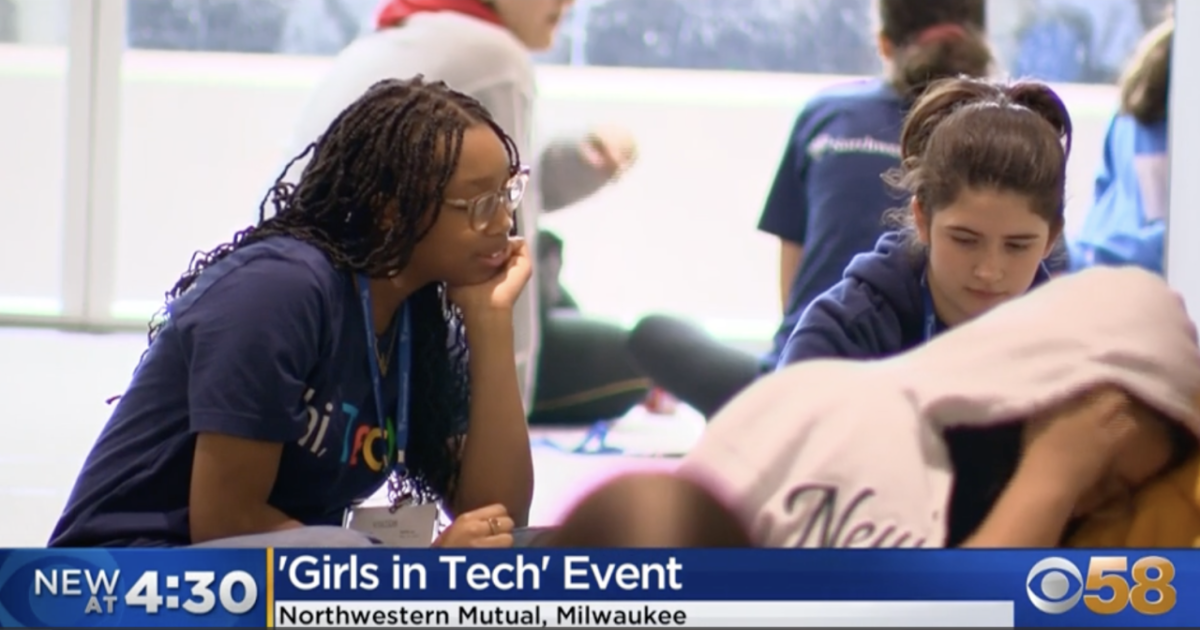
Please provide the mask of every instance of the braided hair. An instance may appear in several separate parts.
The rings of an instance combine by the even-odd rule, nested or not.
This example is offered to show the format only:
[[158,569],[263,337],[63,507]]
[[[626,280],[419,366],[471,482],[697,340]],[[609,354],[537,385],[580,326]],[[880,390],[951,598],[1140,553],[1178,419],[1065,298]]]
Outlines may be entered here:
[[[477,100],[451,89],[443,82],[427,82],[419,75],[411,80],[381,80],[335,118],[323,135],[287,164],[260,205],[259,224],[236,233],[230,242],[194,256],[187,270],[167,294],[165,306],[150,323],[149,342],[153,342],[168,320],[172,302],[191,288],[201,273],[236,250],[271,237],[289,236],[320,249],[338,269],[375,278],[394,276],[409,263],[415,246],[437,222],[447,186],[456,168],[467,128],[485,123],[503,140],[513,169],[520,163],[516,145]],[[393,503],[408,495],[422,501],[445,499],[451,504],[458,474],[461,439],[458,430],[468,413],[469,392],[466,339],[460,312],[448,301],[444,283],[434,283],[416,291],[408,300],[413,334],[413,365],[420,366],[411,376],[409,447],[406,451],[407,478],[388,480]],[[297,184],[284,181],[291,167],[312,154]],[[267,218],[267,204],[275,213]]]

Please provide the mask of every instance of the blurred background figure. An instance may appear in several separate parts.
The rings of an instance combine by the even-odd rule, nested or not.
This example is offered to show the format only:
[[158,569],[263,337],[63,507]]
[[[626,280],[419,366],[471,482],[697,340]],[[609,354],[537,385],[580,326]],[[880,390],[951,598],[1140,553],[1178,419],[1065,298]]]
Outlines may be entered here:
[[1093,204],[1082,230],[1070,243],[1071,269],[1076,270],[1095,265],[1136,265],[1158,273],[1163,273],[1169,188],[1168,121],[1169,82],[1174,19],[1169,17],[1144,38],[1137,53],[1130,62],[1120,83],[1120,108],[1113,118],[1106,135],[1101,166],[1096,182]]
[[747,529],[741,519],[698,484],[678,476],[646,473],[622,476],[599,488],[581,501],[566,517],[561,527],[545,538],[547,546],[569,548],[728,548],[753,546]]

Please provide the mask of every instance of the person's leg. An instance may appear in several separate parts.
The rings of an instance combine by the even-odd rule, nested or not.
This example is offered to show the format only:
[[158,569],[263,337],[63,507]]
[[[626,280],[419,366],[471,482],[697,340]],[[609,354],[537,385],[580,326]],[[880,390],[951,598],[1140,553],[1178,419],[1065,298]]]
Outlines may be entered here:
[[347,528],[332,526],[309,526],[288,530],[220,539],[194,545],[192,547],[209,548],[356,548],[379,546],[381,542],[366,534]]
[[642,319],[630,334],[629,349],[637,367],[658,386],[680,400],[696,409],[707,418],[712,416],[731,399],[755,381],[762,373],[760,359],[750,354],[722,344],[694,325],[673,317],[654,315]]
[[740,519],[703,487],[674,475],[659,473],[638,473],[617,478],[594,491],[572,510],[561,526],[546,537],[544,546],[562,548],[744,548],[753,546],[750,535]]
[[652,384],[635,367],[627,349],[628,332],[619,326],[586,317],[572,311],[556,310],[547,313],[542,319],[542,341],[534,408],[529,418],[530,425],[557,425],[584,424],[621,417],[644,399]]

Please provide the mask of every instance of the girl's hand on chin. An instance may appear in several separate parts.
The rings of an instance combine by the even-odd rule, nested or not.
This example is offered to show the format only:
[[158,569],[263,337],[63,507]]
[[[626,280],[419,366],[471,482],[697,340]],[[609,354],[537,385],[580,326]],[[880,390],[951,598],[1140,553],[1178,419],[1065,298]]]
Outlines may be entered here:
[[521,237],[512,237],[510,241],[510,251],[508,261],[491,280],[476,285],[453,287],[448,288],[448,298],[463,311],[464,315],[471,315],[491,311],[510,312],[532,275],[532,264],[527,243]]

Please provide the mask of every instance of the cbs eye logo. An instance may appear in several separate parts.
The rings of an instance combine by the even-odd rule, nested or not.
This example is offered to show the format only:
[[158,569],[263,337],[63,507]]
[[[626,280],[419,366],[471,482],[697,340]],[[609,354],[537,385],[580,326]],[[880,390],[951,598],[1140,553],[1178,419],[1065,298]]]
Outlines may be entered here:
[[[1026,590],[1030,602],[1039,611],[1049,614],[1061,614],[1072,610],[1081,600],[1089,611],[1096,614],[1113,615],[1130,608],[1141,615],[1160,615],[1173,610],[1177,600],[1177,593],[1172,584],[1176,571],[1172,562],[1162,557],[1152,556],[1139,559],[1130,568],[1127,557],[1091,557],[1088,563],[1086,580],[1074,563],[1062,557],[1052,557],[1041,560],[1032,567],[1027,575]],[[1072,580],[1080,584],[1072,586]]]

